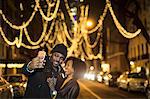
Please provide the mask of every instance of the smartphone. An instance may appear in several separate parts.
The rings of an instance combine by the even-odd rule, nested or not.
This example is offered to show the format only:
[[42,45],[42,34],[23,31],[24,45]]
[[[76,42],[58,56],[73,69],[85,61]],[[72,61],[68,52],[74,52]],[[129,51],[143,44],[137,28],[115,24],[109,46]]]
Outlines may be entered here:
[[37,57],[38,57],[43,61],[44,61],[46,54],[46,52],[44,51],[39,51]]

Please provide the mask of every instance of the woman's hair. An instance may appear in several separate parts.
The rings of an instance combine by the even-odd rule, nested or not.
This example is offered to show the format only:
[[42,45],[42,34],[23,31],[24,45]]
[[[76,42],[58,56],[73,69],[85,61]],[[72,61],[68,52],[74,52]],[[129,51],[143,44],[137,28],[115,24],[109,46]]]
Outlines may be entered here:
[[75,57],[70,57],[66,59],[66,64],[67,62],[67,61],[72,60],[73,62],[72,66],[74,70],[74,78],[76,79],[83,78],[84,74],[86,71],[86,63],[80,59]]

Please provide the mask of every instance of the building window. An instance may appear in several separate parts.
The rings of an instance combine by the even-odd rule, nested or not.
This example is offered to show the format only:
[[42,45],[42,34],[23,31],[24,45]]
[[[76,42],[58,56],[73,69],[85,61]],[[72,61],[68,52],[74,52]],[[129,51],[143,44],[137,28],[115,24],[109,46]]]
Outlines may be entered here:
[[148,43],[146,43],[146,54],[148,54]]
[[146,1],[144,0],[143,3],[143,9],[146,10]]
[[136,46],[138,47],[137,51],[138,49],[138,54],[137,52],[138,56],[137,54],[139,60],[141,55],[140,52],[140,45]]
[[144,43],[143,46],[143,54],[146,54],[146,48]]
[[148,57],[148,44],[146,43],[144,43],[142,47],[143,52],[142,57],[142,59],[147,59]]
[[134,55],[133,55],[135,59],[136,55],[136,47],[134,47]]
[[144,47],[142,43],[141,47],[142,45],[142,56],[144,53]]
[[132,52],[132,48],[131,46],[129,53],[129,58],[132,58],[133,55],[132,54],[133,50]]
[[4,49],[4,44],[2,44],[2,55],[4,58],[4,52],[5,54]]
[[5,47],[3,43],[0,43],[0,57],[2,60],[5,56],[5,48],[3,47]]
[[2,57],[2,44],[0,42],[0,57]]

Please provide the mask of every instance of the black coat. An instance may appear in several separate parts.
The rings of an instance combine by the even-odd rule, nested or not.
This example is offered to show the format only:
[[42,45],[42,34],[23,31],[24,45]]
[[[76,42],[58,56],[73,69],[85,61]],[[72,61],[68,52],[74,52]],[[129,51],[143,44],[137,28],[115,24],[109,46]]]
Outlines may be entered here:
[[47,82],[47,78],[50,77],[55,76],[56,79],[57,77],[57,82],[55,87],[57,91],[58,89],[59,91],[59,89],[62,84],[64,80],[61,75],[61,74],[65,72],[63,70],[61,67],[61,71],[57,72],[54,71],[52,67],[52,63],[50,62],[49,57],[46,56],[45,61],[46,59],[46,66],[45,64],[44,69],[34,69],[36,70],[32,73],[29,73],[26,68],[27,68],[27,64],[24,65],[22,69],[23,70],[23,74],[24,74],[28,77],[28,81],[27,86],[25,93],[24,98],[47,98],[51,99],[51,91],[49,87]]
[[59,90],[56,98],[59,99],[76,99],[78,97],[80,89],[78,82],[74,79],[72,79],[68,81],[64,86],[65,87],[63,87]]

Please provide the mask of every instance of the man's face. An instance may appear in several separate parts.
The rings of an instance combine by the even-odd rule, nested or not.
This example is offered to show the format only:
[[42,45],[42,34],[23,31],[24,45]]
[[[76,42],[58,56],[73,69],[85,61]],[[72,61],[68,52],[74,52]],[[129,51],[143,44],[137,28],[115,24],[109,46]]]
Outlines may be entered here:
[[51,61],[54,67],[56,67],[60,65],[61,63],[62,65],[62,61],[63,62],[65,58],[64,55],[58,52],[55,52],[52,54]]

